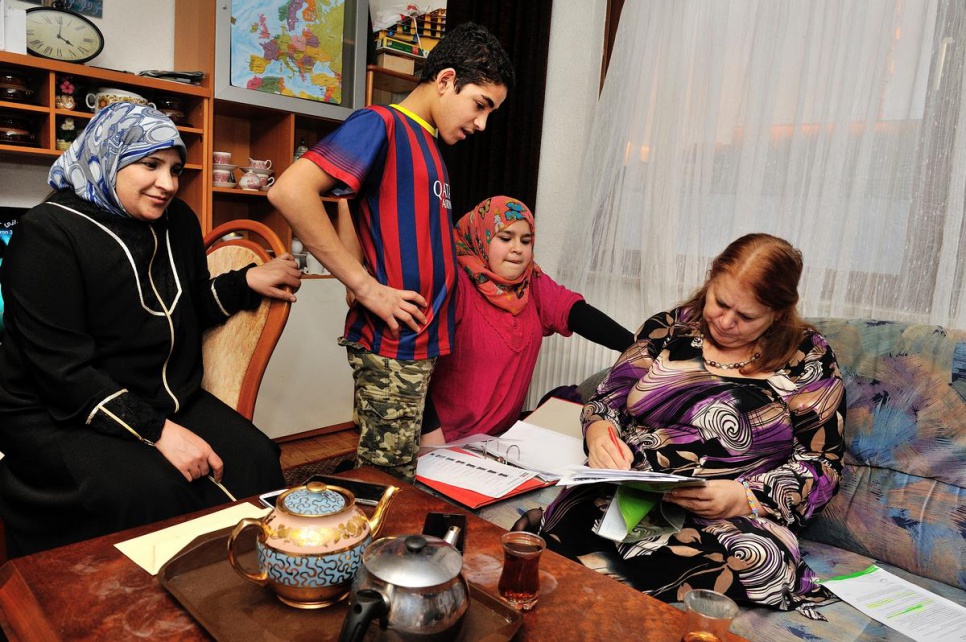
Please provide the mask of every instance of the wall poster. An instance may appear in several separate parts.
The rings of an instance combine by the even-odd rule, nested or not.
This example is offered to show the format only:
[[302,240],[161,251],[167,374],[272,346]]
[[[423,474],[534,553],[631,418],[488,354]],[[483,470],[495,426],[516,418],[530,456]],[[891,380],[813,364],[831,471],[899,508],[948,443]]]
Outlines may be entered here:
[[230,84],[235,87],[335,104],[342,104],[343,82],[343,51],[345,32],[345,0],[231,0],[230,58]]

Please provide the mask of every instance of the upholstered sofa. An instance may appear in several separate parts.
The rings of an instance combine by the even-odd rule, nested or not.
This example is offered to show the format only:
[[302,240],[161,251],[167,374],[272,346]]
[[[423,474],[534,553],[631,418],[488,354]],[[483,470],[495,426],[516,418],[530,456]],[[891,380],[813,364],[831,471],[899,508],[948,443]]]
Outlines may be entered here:
[[[811,319],[834,349],[847,390],[846,448],[845,467],[838,495],[801,533],[801,545],[809,565],[824,579],[860,570],[873,563],[903,578],[962,605],[966,605],[966,365],[966,332],[936,326],[854,319]],[[743,609],[732,630],[754,641],[819,640],[843,641],[904,640],[909,638],[873,620],[843,602],[821,608],[827,622],[811,621],[796,613],[781,613],[762,608]]]
[[[966,332],[937,326],[856,319],[809,319],[828,339],[836,355],[847,390],[846,448],[845,465],[839,492],[827,507],[802,532],[800,542],[806,561],[822,579],[863,570],[873,564],[966,607],[966,362]],[[796,612],[781,612],[763,608],[743,607],[731,630],[755,642],[812,641],[855,642],[910,639],[840,601],[820,608],[827,621],[813,621]],[[604,373],[598,373],[577,387],[582,399],[591,393]]]

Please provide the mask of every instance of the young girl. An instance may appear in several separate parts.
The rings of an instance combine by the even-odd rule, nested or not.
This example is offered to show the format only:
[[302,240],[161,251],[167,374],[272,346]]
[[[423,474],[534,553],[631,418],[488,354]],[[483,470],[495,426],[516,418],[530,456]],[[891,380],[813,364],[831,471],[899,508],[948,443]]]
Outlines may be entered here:
[[573,332],[620,353],[633,342],[632,333],[598,310],[585,303],[582,296],[556,283],[533,262],[534,217],[524,203],[506,196],[489,197],[457,222],[455,231],[457,255],[461,269],[458,273],[456,330],[452,354],[439,359],[432,378],[424,417],[421,445],[438,445],[476,433],[500,434],[519,419],[544,336],[558,333],[569,337]]

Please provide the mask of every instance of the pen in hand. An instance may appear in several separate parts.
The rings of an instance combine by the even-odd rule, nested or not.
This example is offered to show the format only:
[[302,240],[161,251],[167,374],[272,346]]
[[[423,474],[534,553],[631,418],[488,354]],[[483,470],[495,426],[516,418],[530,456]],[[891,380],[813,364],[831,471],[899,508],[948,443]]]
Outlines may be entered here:
[[612,426],[608,424],[608,433],[610,437],[612,443],[617,447],[618,451],[622,452],[620,448],[620,444]]
[[628,464],[631,463],[627,461],[624,451],[621,447],[621,443],[618,438],[612,425],[608,424],[608,434],[611,441],[617,449],[620,455],[620,459]]

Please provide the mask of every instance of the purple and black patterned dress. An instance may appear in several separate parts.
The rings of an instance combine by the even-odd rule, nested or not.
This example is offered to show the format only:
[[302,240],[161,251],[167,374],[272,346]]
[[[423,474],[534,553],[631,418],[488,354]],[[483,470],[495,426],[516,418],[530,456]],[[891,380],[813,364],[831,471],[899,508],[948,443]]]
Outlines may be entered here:
[[845,393],[834,354],[820,333],[807,330],[796,355],[781,369],[765,379],[712,375],[703,364],[700,325],[685,318],[685,309],[679,308],[650,317],[638,333],[638,341],[622,354],[583,411],[583,427],[602,418],[611,422],[634,453],[633,468],[707,478],[746,480],[763,510],[760,518],[702,519],[688,512],[681,532],[628,543],[615,543],[592,533],[615,487],[611,485],[575,486],[565,490],[546,510],[542,527],[550,548],[666,601],[678,601],[688,589],[714,588],[740,602],[760,604],[783,610],[798,609],[810,617],[822,619],[810,606],[830,597],[815,581],[815,575],[802,561],[796,535],[809,518],[821,510],[837,490],[842,464]]

